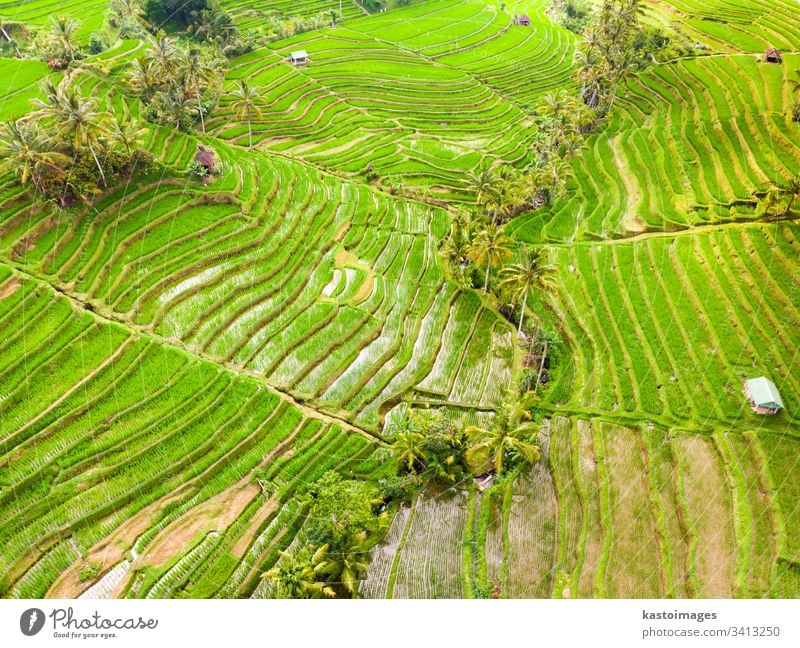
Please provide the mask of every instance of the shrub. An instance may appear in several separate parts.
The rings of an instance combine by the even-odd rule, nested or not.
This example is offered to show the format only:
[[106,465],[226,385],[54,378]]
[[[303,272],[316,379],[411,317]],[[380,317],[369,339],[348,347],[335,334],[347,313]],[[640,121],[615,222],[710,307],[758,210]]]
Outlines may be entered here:
[[87,566],[83,567],[79,572],[78,576],[78,580],[82,582],[94,580],[100,572],[100,564],[95,562],[90,562]]
[[90,54],[98,54],[106,50],[109,45],[109,40],[107,35],[103,31],[96,30],[90,34],[87,49]]

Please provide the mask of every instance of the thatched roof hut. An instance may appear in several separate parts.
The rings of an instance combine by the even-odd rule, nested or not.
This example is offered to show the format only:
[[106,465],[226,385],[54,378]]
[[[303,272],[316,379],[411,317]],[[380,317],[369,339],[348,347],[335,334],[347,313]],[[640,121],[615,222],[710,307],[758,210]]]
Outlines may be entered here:
[[765,51],[764,60],[769,63],[782,64],[782,56],[779,50],[774,47],[772,47]]

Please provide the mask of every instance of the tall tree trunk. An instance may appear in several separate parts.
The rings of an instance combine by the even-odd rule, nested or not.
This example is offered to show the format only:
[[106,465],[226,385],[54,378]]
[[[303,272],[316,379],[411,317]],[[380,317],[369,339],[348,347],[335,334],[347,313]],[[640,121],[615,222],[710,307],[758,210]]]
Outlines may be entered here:
[[104,172],[102,168],[91,144],[88,142],[88,147],[90,151],[98,169],[100,173],[104,186],[107,186],[106,180]]
[[0,25],[0,30],[7,41],[11,44],[15,51],[17,57],[22,59],[22,55],[16,44],[11,38],[7,31],[6,31],[2,25]]
[[205,134],[206,132],[204,122],[203,111],[200,96],[199,86],[196,91],[196,95],[198,104],[199,115],[201,120],[202,133]]
[[488,286],[489,274],[491,266],[490,262],[487,259],[487,265],[485,277],[484,291],[487,295],[488,293]]
[[535,391],[538,392],[538,388],[540,383],[542,370],[543,370],[545,361],[547,357],[548,347],[548,342],[546,339],[545,342],[544,347],[537,376]]
[[518,343],[521,336],[522,331],[525,312],[526,306],[527,294],[526,290],[524,297],[523,302],[518,329],[518,335],[517,337]]

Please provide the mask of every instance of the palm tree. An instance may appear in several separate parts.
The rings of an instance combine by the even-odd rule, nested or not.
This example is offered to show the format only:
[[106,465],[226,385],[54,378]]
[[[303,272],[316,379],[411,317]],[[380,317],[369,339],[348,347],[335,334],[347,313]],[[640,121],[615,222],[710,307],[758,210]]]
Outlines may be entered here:
[[257,91],[251,87],[244,79],[240,79],[237,88],[231,92],[232,97],[231,106],[236,113],[239,119],[247,119],[249,135],[249,146],[252,147],[252,129],[251,122],[253,113],[261,118],[262,113],[259,105],[261,98]]
[[44,42],[49,45],[54,45],[59,48],[61,55],[74,62],[76,52],[79,50],[74,42],[77,31],[81,27],[81,23],[75,20],[65,16],[52,16],[50,20],[50,31],[45,35]]
[[45,99],[33,101],[40,108],[35,114],[45,119],[53,118],[55,128],[68,142],[75,155],[84,146],[88,148],[105,184],[105,175],[95,150],[101,136],[108,131],[102,123],[110,117],[108,113],[96,111],[96,99],[82,97],[72,86],[69,78],[65,77],[54,93],[50,92],[51,86],[45,86]]
[[122,116],[115,114],[109,130],[109,139],[112,145],[121,145],[129,156],[132,150],[141,146],[143,142],[143,137],[147,133],[147,129],[141,127],[140,123],[132,117],[129,111],[124,109]]
[[151,41],[149,49],[145,54],[145,59],[152,64],[152,72],[157,81],[158,85],[168,85],[175,86],[175,79],[179,64],[178,59],[179,51],[174,40],[168,37],[163,36]]
[[487,199],[491,200],[497,193],[498,189],[499,178],[494,167],[488,166],[481,169],[478,173],[470,172],[468,176],[468,188],[476,194],[476,204],[480,205],[485,204]]
[[391,448],[394,458],[397,463],[399,468],[403,468],[410,472],[418,472],[418,469],[422,467],[427,460],[427,455],[425,449],[425,437],[419,432],[410,424],[409,424],[396,433]]
[[134,90],[142,94],[149,100],[155,90],[160,84],[159,77],[154,59],[147,57],[137,57],[132,63],[129,74],[129,81]]
[[478,233],[478,237],[469,245],[469,255],[477,266],[485,265],[486,269],[485,273],[484,292],[488,292],[490,270],[494,267],[501,265],[503,261],[513,255],[510,248],[511,239],[504,235],[501,228],[495,223],[491,223]]
[[322,566],[321,571],[340,583],[349,594],[355,593],[359,581],[369,567],[367,551],[365,545],[367,538],[367,531],[362,531],[351,536],[339,552],[328,553],[326,559]]
[[215,70],[205,62],[202,52],[199,48],[191,48],[181,56],[180,65],[180,74],[185,92],[195,98],[201,123],[202,131],[205,135],[204,113],[201,101],[201,92],[216,80],[217,74]]
[[43,192],[42,175],[44,170],[48,169],[58,175],[66,175],[62,167],[68,165],[70,161],[69,157],[55,150],[52,138],[45,134],[38,122],[17,120],[18,121],[5,123],[0,129],[0,173],[15,172],[18,176],[22,185],[32,182],[37,191]]
[[328,597],[335,597],[335,591],[318,577],[324,570],[328,548],[327,544],[319,548],[312,555],[310,546],[304,547],[293,554],[281,551],[278,563],[271,569],[263,574],[261,578],[269,579],[276,585],[276,598],[285,599],[302,599]]
[[783,216],[787,216],[790,212],[796,199],[800,196],[800,174],[789,179],[781,189],[790,196],[783,214]]
[[498,286],[509,293],[513,302],[522,304],[517,337],[521,337],[527,301],[531,292],[535,290],[548,291],[552,290],[555,285],[551,279],[555,267],[546,264],[540,252],[531,252],[525,248],[520,262],[508,265],[500,271],[501,279]]
[[496,412],[494,417],[488,428],[469,426],[465,430],[472,444],[467,451],[467,458],[470,463],[476,466],[484,465],[488,459],[498,476],[502,474],[509,456],[516,456],[531,464],[540,458],[540,450],[533,440],[538,431],[538,425],[531,420],[531,415],[525,403],[509,393]]

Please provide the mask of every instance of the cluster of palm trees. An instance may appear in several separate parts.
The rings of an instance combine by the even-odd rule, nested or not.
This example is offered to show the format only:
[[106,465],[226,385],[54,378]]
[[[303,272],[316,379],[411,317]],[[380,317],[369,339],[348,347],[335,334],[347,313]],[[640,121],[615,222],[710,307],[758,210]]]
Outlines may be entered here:
[[505,165],[487,166],[469,175],[469,189],[475,194],[476,204],[494,222],[503,223],[520,213],[546,205],[563,192],[570,169],[569,162],[584,146],[583,136],[597,124],[597,114],[574,95],[564,89],[546,94],[536,107],[536,135],[533,145],[533,163],[521,170]]
[[162,35],[151,40],[145,53],[133,61],[129,74],[129,84],[145,101],[145,116],[152,121],[169,125],[182,130],[189,130],[199,121],[203,133],[205,133],[205,119],[218,99],[224,73],[224,64],[201,48],[181,46],[175,39]]
[[[555,268],[548,263],[544,252],[524,247],[517,248],[516,254],[514,243],[504,232],[500,225],[470,210],[461,210],[454,215],[451,221],[451,230],[442,247],[442,253],[456,279],[464,285],[472,284],[470,276],[474,270],[480,273],[484,292],[488,295],[491,289],[496,302],[519,310],[517,333],[520,342],[525,333],[525,318],[534,295],[544,296],[554,290],[556,285],[554,279]],[[492,271],[496,273],[498,281],[492,284],[490,280]]]
[[83,96],[70,75],[66,75],[58,85],[47,79],[42,85],[43,98],[34,100],[36,110],[25,117],[0,126],[0,172],[15,172],[23,186],[31,183],[37,193],[55,200],[62,207],[75,199],[86,199],[117,181],[123,172],[128,171],[133,156],[141,157],[140,148],[145,130],[127,111],[114,115],[99,109],[95,98]]
[[500,476],[510,468],[532,464],[540,459],[540,450],[536,440],[540,429],[531,414],[531,395],[520,397],[514,390],[509,390],[487,426],[465,425],[463,421],[449,417],[441,410],[414,410],[392,425],[389,431],[393,456],[400,473],[413,475],[421,483],[430,482],[453,485],[468,477],[490,472]]
[[329,545],[325,544],[318,548],[307,543],[294,552],[284,551],[279,552],[279,560],[272,568],[262,574],[262,578],[269,580],[273,584],[275,598],[288,599],[332,598],[343,594],[351,596],[356,592],[359,581],[368,568],[367,534],[362,531],[352,536],[340,551],[331,551]]
[[575,55],[577,67],[575,78],[581,88],[581,96],[586,105],[594,109],[600,115],[606,115],[612,107],[621,85],[637,68],[638,53],[634,43],[641,29],[639,20],[643,10],[643,3],[638,0],[603,0],[602,4],[584,31],[584,37],[579,44]]
[[792,89],[794,97],[794,102],[792,108],[792,117],[793,121],[800,123],[800,69],[795,72],[795,77],[792,83]]

